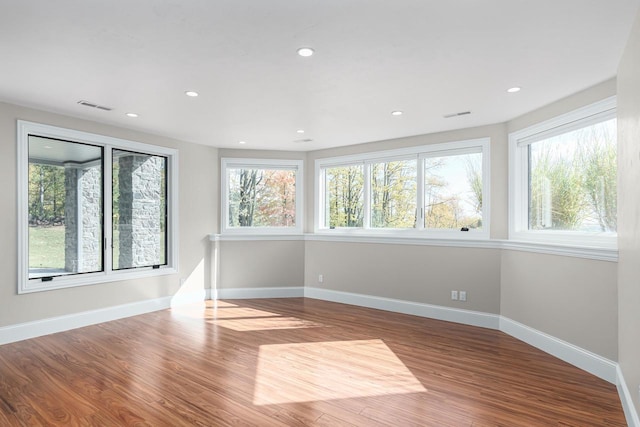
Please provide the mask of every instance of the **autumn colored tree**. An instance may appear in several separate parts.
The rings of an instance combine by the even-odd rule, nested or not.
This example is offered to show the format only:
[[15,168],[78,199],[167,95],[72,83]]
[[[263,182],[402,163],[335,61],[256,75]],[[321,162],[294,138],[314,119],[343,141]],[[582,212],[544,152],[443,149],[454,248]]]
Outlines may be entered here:
[[250,227],[285,227],[294,226],[296,222],[295,213],[296,188],[295,187],[296,171],[292,170],[252,169],[229,169],[229,220],[231,226]]

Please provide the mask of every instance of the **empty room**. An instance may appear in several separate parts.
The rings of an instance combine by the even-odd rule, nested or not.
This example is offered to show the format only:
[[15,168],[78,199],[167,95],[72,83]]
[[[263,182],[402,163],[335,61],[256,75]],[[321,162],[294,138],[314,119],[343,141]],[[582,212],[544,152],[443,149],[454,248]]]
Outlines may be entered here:
[[5,274],[0,289],[0,426],[447,426],[640,426],[640,1],[384,0],[142,0],[138,1],[2,0],[0,6],[0,182],[2,186],[0,265]]

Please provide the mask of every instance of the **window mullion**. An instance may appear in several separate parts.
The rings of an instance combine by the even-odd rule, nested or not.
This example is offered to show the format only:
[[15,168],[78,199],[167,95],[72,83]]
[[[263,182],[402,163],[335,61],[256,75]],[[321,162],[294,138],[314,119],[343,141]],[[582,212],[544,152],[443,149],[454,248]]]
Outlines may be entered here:
[[104,179],[103,186],[103,254],[104,271],[111,274],[113,265],[113,223],[113,211],[112,207],[113,183],[113,177],[112,173],[113,169],[112,146],[105,146],[103,156],[103,175]]

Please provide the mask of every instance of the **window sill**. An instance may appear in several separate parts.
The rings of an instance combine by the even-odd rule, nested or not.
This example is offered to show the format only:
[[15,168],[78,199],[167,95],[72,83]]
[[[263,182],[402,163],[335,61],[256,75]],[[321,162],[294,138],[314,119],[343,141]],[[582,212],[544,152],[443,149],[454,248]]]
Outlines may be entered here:
[[178,273],[178,269],[171,267],[163,267],[156,269],[150,267],[134,271],[115,271],[109,274],[103,272],[95,273],[76,274],[68,276],[55,276],[52,281],[44,282],[34,279],[22,282],[18,290],[18,294],[23,294],[75,287],[88,286],[111,282],[131,280],[136,279],[174,274]]
[[239,233],[237,234],[233,233],[211,234],[209,235],[210,240],[215,242],[220,241],[297,241],[305,240],[305,236],[302,232],[294,233],[255,233]]
[[222,241],[304,241],[381,244],[406,245],[471,248],[510,250],[559,256],[563,256],[612,262],[618,262],[618,250],[614,248],[598,248],[573,245],[567,245],[511,240],[476,238],[444,238],[405,236],[400,236],[361,234],[339,234],[318,232],[292,235],[270,235],[250,234],[240,235],[210,234],[210,240],[215,242]]

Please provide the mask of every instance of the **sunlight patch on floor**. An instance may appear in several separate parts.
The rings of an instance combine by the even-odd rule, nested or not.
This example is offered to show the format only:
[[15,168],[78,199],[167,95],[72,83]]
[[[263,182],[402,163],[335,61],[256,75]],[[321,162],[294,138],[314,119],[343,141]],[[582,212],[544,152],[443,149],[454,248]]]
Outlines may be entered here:
[[264,345],[260,346],[253,403],[257,405],[263,405],[387,395],[426,392],[422,385],[382,340],[358,340],[348,341]]

